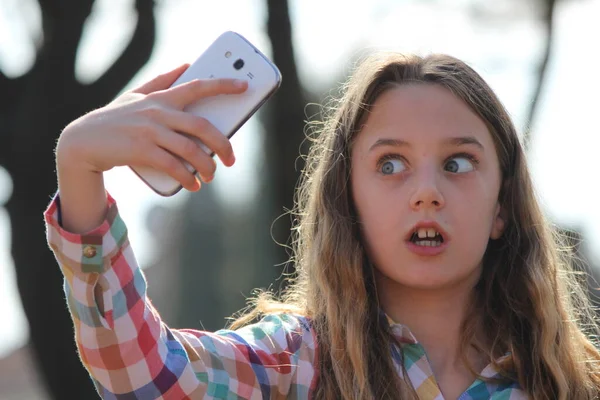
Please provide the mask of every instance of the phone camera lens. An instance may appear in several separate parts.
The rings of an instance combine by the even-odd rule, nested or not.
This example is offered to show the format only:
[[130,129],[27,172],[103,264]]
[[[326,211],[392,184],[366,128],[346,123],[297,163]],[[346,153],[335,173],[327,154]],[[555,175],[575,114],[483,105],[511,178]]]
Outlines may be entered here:
[[236,70],[240,70],[244,65],[244,61],[241,59],[239,59],[235,61],[233,65]]

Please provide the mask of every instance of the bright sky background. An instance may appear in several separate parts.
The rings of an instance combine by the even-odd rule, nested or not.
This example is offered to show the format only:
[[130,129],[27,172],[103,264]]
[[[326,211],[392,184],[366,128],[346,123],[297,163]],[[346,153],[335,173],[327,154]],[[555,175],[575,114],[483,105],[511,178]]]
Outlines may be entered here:
[[[434,1],[291,0],[297,61],[304,85],[318,91],[349,68],[348,60],[358,54],[358,49],[375,48],[423,53],[443,52],[458,56],[472,65],[494,88],[521,129],[543,38],[540,27],[531,21],[517,17],[512,24],[479,23],[463,10],[469,0],[448,1],[436,6]],[[597,17],[600,13],[600,0],[581,0],[558,4],[555,50],[535,132],[531,162],[532,169],[539,193],[547,212],[559,222],[580,225],[584,230],[594,258],[600,261],[600,209],[595,203],[598,192],[593,173],[600,143],[600,129],[596,119],[600,81],[589,78],[600,61],[595,38],[600,37]],[[190,0],[159,1],[157,42],[152,59],[131,83],[130,87],[182,63],[193,61],[223,30],[235,30],[248,38],[266,53],[271,54],[268,39],[264,31],[266,14],[263,0],[236,0],[205,2]],[[77,67],[81,80],[93,80],[112,62],[132,32],[131,19],[136,14],[128,10],[132,0],[97,0],[94,18],[88,24]],[[154,194],[125,167],[107,173],[107,188],[117,200],[130,232],[130,239],[142,265],[150,261],[154,244],[146,229],[145,213],[156,203],[175,208],[186,198],[184,192],[166,200]],[[27,329],[19,301],[9,249],[9,235],[6,213],[0,208],[0,353],[0,357],[26,342]],[[33,53],[27,37],[34,31],[23,26],[24,17],[31,22],[39,21],[28,0],[6,0],[0,7],[0,64],[7,75],[17,75],[31,65]],[[232,201],[252,192],[253,171],[260,133],[256,120],[252,120],[232,139],[238,161],[232,169],[221,168],[214,183],[225,201]],[[0,205],[5,201],[11,187],[5,174],[0,168]],[[235,196],[229,196],[231,187],[235,187]],[[496,5],[500,2],[484,2],[489,6]]]

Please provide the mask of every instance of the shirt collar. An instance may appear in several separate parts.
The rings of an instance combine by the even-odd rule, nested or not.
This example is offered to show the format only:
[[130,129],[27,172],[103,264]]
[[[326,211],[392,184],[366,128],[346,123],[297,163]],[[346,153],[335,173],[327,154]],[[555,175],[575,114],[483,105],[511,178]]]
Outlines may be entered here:
[[390,328],[392,333],[400,343],[405,344],[418,344],[418,340],[416,338],[407,326],[396,322],[389,316],[387,314],[383,313]]
[[[381,314],[390,328],[392,333],[401,345],[419,344],[419,342],[407,326],[395,321],[381,309]],[[499,377],[498,371],[493,367],[492,363],[489,363],[480,374],[483,377],[492,378]],[[507,352],[506,354],[498,358],[495,362],[502,363],[511,357],[511,353]]]

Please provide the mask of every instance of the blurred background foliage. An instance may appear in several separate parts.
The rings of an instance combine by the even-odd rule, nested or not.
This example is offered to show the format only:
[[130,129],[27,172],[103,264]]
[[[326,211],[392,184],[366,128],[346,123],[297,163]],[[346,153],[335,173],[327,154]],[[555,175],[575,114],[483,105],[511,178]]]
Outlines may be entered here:
[[[506,32],[522,30],[523,25],[536,26],[523,41],[537,40],[537,51],[526,66],[533,71],[518,120],[528,151],[540,139],[534,127],[548,80],[548,68],[553,59],[557,12],[567,0],[447,0],[350,2],[312,1],[312,9],[302,16],[320,14],[319,20],[331,18],[331,31],[315,22],[313,32],[295,30],[300,0],[247,0],[251,7],[263,9],[254,22],[263,33],[265,50],[279,67],[284,79],[280,90],[259,113],[253,124],[263,135],[257,135],[255,168],[244,176],[253,190],[243,201],[224,200],[224,196],[236,197],[235,186],[221,192],[208,184],[197,195],[182,194],[174,207],[156,202],[146,214],[145,229],[152,236],[152,257],[143,258],[151,298],[170,326],[214,330],[224,327],[226,317],[241,309],[254,287],[280,289],[283,271],[293,271],[285,244],[289,244],[290,216],[284,213],[293,206],[293,194],[307,149],[306,121],[319,119],[319,108],[308,104],[324,102],[344,78],[353,62],[363,54],[360,39],[335,72],[319,80],[319,71],[297,59],[299,38],[310,34],[312,42],[307,44],[324,53],[346,39],[336,29],[333,21],[344,13],[342,7],[360,7],[367,21],[356,26],[364,32],[404,7],[418,2],[422,12],[402,18],[421,18],[428,25],[428,9],[448,14],[447,23],[425,33],[443,42],[444,31],[466,21],[475,36],[485,32],[480,42],[480,58],[492,70],[507,60],[495,51],[511,45],[500,45]],[[81,45],[86,25],[96,10],[95,0],[42,0],[22,2],[3,0],[0,5],[7,15],[23,17],[21,23],[35,50],[34,62],[24,71],[5,71],[7,53],[0,53],[0,166],[7,172],[0,190],[10,228],[10,253],[20,300],[28,324],[29,344],[8,353],[0,363],[0,399],[46,398],[51,399],[91,399],[97,396],[76,354],[59,271],[46,243],[41,214],[56,189],[53,149],[63,127],[83,113],[106,104],[131,83],[152,59],[157,41],[161,40],[161,13],[168,14],[169,3],[140,0],[103,2],[109,7],[128,8],[129,34],[120,51],[97,77],[86,82],[76,71],[78,54],[87,50]],[[560,221],[562,229],[569,234],[583,270],[590,264],[578,227]],[[383,45],[411,38],[396,38],[390,34],[380,39]],[[299,69],[310,70],[314,79],[309,82]],[[572,1],[586,8],[593,1]],[[10,34],[10,29],[0,27],[0,36]],[[174,0],[182,8],[191,3]],[[227,14],[218,16],[226,21]]]

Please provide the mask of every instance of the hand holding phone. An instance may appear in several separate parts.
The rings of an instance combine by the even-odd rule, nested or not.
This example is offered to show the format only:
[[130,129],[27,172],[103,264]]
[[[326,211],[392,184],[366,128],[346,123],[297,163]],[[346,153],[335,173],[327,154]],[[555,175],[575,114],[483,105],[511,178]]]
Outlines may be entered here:
[[[173,83],[172,88],[197,79],[204,80],[211,80],[227,78],[247,80],[248,88],[243,92],[235,95],[207,96],[185,107],[185,112],[201,118],[222,133],[228,140],[260,107],[281,85],[281,74],[275,65],[271,62],[254,46],[240,35],[234,32],[226,32],[215,40],[203,54]],[[132,170],[151,188],[157,193],[164,196],[170,196],[178,192],[183,187],[176,179],[162,171],[146,166],[132,166]],[[205,152],[211,156],[215,154],[215,149],[194,135],[187,135]],[[180,158],[191,173],[196,173],[197,169],[184,158]],[[182,134],[186,135],[186,131],[182,130]]]
[[186,106],[206,97],[236,95],[245,91],[248,83],[244,82],[241,87],[231,79],[196,80],[174,87],[170,87],[190,66],[184,65],[167,73],[160,75],[139,87],[124,93],[107,105],[84,115],[70,123],[61,133],[56,150],[56,162],[63,226],[73,232],[85,232],[96,227],[104,218],[106,210],[106,194],[102,174],[116,166],[132,165],[150,168],[154,171],[159,171],[190,191],[199,190],[200,182],[181,160],[193,165],[203,179],[209,180],[216,168],[215,160],[197,145],[190,137],[195,137],[215,151],[224,164],[229,166],[233,164],[233,150],[229,140],[213,125],[205,119],[183,111]]

